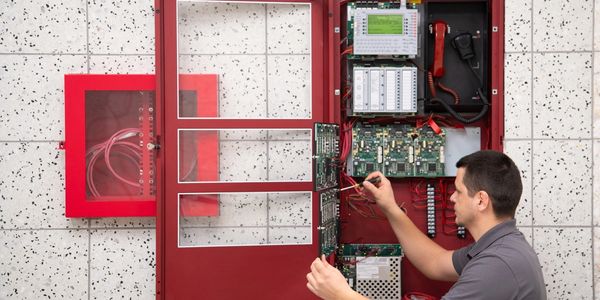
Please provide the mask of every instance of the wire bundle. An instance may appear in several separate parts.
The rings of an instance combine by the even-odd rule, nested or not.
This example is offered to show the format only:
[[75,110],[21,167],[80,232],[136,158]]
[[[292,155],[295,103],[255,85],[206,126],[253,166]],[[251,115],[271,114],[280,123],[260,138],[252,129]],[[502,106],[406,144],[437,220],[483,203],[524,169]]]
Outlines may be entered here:
[[141,134],[140,128],[125,128],[117,132],[104,142],[92,146],[86,153],[87,168],[86,173],[86,180],[89,191],[93,197],[102,197],[96,186],[94,180],[94,168],[98,160],[103,156],[106,167],[113,177],[126,184],[134,187],[141,188],[142,186],[139,181],[133,181],[125,178],[116,172],[111,163],[110,156],[119,155],[124,157],[140,168],[140,162],[142,158],[141,151],[141,146],[128,140]]

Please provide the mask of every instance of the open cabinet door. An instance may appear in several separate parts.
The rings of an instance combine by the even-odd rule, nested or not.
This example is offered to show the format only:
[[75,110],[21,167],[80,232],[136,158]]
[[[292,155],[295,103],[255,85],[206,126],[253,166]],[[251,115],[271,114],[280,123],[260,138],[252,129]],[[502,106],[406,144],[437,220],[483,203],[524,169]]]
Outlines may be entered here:
[[[328,85],[327,61],[328,35],[323,33],[330,25],[326,4],[322,1],[233,2],[217,1],[164,1],[157,2],[157,95],[164,108],[164,136],[160,137],[165,169],[162,175],[162,188],[157,210],[157,299],[310,299],[315,298],[305,286],[310,263],[318,254],[318,195],[313,191],[311,153],[314,122],[326,121],[328,97],[333,97],[334,91]],[[216,97],[195,94],[184,88],[183,74],[204,74],[213,80],[218,92]]]

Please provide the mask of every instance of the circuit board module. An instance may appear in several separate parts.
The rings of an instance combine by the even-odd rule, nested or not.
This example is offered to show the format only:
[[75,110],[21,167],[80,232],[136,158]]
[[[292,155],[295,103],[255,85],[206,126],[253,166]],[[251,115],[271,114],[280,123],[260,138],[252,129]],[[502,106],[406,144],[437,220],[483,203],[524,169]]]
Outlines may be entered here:
[[339,133],[339,125],[333,124],[315,123],[313,146],[315,155],[313,157],[313,173],[314,191],[319,191],[338,186],[339,170]]

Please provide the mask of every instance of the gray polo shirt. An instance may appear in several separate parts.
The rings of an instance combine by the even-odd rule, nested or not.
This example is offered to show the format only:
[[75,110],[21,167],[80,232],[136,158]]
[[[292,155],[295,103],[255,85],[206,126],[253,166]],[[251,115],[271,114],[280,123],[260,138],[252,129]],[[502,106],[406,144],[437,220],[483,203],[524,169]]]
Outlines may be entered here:
[[516,229],[516,221],[513,219],[499,224],[488,231],[475,243],[454,251],[452,258],[454,267],[460,277],[448,292],[442,299],[448,300],[453,299],[482,299],[491,300],[496,299],[500,300],[513,299],[547,299],[546,291],[539,261],[535,252],[525,239],[522,233]]

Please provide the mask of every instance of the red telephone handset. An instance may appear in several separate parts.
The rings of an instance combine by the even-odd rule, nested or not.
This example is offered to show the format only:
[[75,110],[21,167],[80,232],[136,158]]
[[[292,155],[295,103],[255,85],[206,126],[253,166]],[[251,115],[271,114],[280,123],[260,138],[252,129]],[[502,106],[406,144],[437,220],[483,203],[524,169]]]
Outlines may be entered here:
[[432,32],[434,35],[434,58],[431,70],[433,77],[438,78],[444,76],[444,68],[443,64],[444,58],[444,51],[445,37],[447,30],[447,24],[442,21],[435,21],[432,25]]

